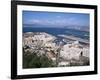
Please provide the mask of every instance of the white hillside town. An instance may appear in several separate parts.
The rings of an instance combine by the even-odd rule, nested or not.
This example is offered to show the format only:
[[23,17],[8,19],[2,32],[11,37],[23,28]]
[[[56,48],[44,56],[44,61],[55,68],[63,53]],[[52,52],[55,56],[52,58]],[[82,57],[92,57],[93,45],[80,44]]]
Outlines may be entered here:
[[[63,41],[58,41],[58,38],[57,36],[54,36],[45,32],[25,32],[27,33],[23,33],[23,48],[25,52],[29,52],[33,54],[35,53],[39,55],[37,56],[44,56],[44,55],[48,57],[48,59],[52,60],[53,64],[55,64],[56,67],[60,67],[73,66],[85,66],[89,65],[90,61],[89,63],[89,52],[90,54],[89,49],[90,51],[89,46],[89,42],[83,43],[86,42],[82,39],[74,38],[73,36],[73,39],[70,35],[69,38],[68,35],[65,35],[64,38],[63,36],[58,36],[61,37],[63,37],[63,39],[61,40]],[[65,37],[65,36],[67,36],[67,38]],[[82,40],[82,44],[81,42]],[[75,40],[76,39],[78,40]],[[64,43],[65,42],[67,43]]]

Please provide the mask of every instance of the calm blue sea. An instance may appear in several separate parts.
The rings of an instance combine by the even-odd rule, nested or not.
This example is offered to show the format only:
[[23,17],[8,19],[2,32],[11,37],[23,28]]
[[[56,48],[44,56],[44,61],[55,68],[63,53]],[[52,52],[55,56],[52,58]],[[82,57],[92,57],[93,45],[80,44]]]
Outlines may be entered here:
[[84,39],[89,39],[89,32],[76,30],[74,29],[58,28],[46,28],[34,27],[36,28],[32,27],[23,27],[23,33],[28,32],[45,32],[51,34],[55,36],[62,35],[62,34],[65,35],[70,35]]

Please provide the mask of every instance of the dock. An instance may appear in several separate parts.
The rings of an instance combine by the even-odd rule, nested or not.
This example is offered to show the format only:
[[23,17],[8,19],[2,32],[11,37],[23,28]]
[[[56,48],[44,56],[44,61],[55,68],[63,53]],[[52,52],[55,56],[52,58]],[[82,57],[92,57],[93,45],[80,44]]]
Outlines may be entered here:
[[59,35],[57,36],[61,37],[75,41],[78,41],[82,43],[89,44],[89,40],[84,39],[72,36],[64,35]]

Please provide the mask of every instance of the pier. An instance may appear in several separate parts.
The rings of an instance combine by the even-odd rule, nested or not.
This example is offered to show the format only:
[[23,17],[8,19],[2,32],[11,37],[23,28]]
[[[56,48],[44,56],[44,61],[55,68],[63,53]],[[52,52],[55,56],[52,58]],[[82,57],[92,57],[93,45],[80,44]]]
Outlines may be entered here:
[[87,40],[80,38],[72,36],[63,35],[59,35],[57,36],[61,37],[72,40],[75,41],[73,40],[81,42],[82,43],[89,44],[89,40]]

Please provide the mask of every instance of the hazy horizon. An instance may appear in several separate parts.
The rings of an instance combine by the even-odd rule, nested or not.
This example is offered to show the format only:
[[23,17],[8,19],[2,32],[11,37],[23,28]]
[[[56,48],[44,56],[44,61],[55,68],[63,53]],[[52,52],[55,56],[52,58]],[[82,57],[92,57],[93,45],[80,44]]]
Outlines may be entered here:
[[[84,27],[88,29],[89,27],[89,16],[90,18],[89,14],[79,13],[69,13],[65,12],[67,13],[63,12],[50,12],[36,11],[23,11],[23,24],[33,25],[31,26],[34,27],[39,27],[37,26],[42,27],[51,28],[49,27],[53,28],[51,27],[60,28],[67,28],[69,26],[78,26],[79,28]],[[23,27],[25,27],[24,25]]]

